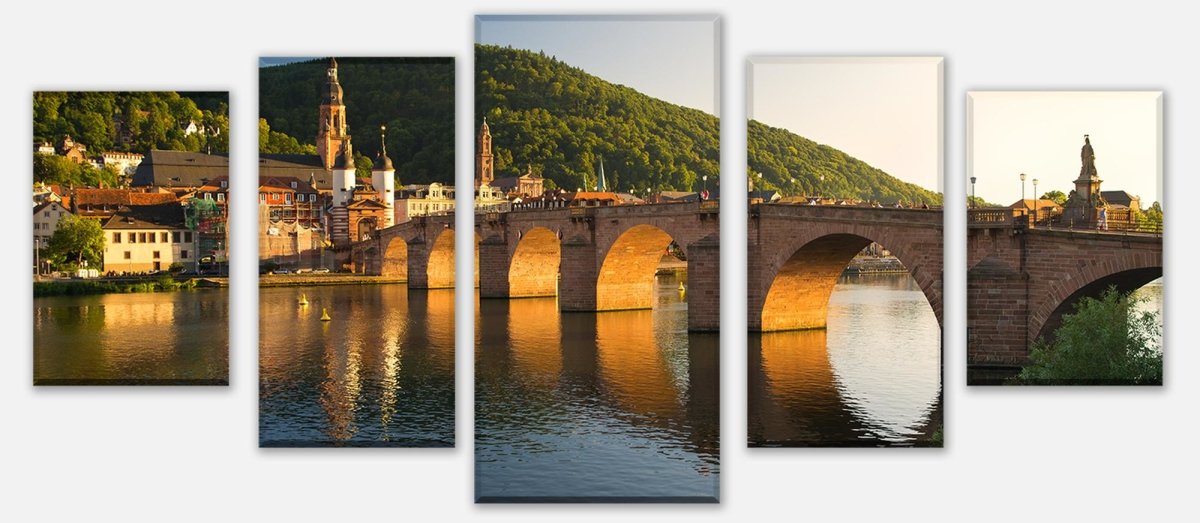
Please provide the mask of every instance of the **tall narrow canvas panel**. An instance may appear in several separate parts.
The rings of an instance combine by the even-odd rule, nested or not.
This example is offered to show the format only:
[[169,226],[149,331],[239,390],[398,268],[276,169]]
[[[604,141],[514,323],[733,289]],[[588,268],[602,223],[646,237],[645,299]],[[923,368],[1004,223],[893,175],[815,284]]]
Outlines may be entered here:
[[258,180],[260,323],[259,444],[264,447],[445,447],[454,445],[454,96],[454,61],[450,58],[321,58],[261,58]]
[[479,502],[716,502],[719,488],[718,344],[719,314],[719,46],[717,18],[712,16],[485,16],[477,18],[475,58],[475,219],[479,257],[475,365],[475,496]]
[[228,238],[227,187],[229,180],[229,97],[227,92],[152,91],[99,92],[42,92],[33,95],[34,385],[228,385]]
[[942,179],[943,107],[942,58],[932,57],[790,57],[751,58],[748,70],[748,216],[749,444],[756,447],[942,446],[943,211]]

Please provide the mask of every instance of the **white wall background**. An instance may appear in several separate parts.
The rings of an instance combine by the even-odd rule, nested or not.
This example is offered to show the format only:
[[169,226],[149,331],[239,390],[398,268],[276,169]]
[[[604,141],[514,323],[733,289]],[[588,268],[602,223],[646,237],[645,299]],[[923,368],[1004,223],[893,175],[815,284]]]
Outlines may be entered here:
[[[504,2],[279,2],[274,7],[245,2],[16,2],[6,8],[2,136],[11,191],[3,216],[15,231],[4,263],[9,299],[2,302],[6,343],[0,351],[0,519],[130,521],[436,521],[475,518],[502,521],[556,521],[567,515],[587,520],[672,521],[789,516],[800,521],[852,520],[1177,519],[1190,511],[1196,465],[1197,354],[1186,296],[1200,289],[1186,265],[1193,250],[1188,229],[1198,224],[1186,201],[1196,187],[1190,147],[1200,141],[1195,19],[1178,4],[1149,0],[1106,7],[1097,2],[744,2],[728,6],[709,0],[576,2],[571,13],[714,12],[723,15],[723,167],[728,185],[744,177],[745,58],[749,55],[942,55],[946,57],[946,190],[950,204],[963,200],[966,89],[1158,89],[1165,90],[1167,209],[1169,254],[1166,388],[1136,390],[966,389],[964,365],[964,250],[952,242],[946,257],[946,444],[945,450],[746,450],[744,202],[732,198],[724,207],[722,504],[718,506],[477,506],[472,504],[472,329],[466,291],[459,294],[458,449],[258,450],[257,445],[257,315],[254,260],[235,262],[230,388],[32,388],[30,267],[28,198],[31,96],[34,89],[229,89],[232,93],[234,189],[252,195],[256,176],[257,58],[261,55],[452,55],[458,57],[458,184],[470,183],[472,164],[472,15],[479,13],[561,13],[562,3],[515,0]],[[253,199],[235,208],[234,249],[255,253]],[[963,238],[964,211],[953,205],[946,217],[948,239]],[[469,247],[469,235],[460,235],[460,252]],[[471,263],[460,256],[460,274]]]

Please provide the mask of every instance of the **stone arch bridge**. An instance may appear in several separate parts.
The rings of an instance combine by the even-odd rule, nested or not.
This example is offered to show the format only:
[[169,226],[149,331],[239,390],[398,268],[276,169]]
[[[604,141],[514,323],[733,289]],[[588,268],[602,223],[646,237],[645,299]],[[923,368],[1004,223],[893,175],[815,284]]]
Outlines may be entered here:
[[[560,311],[601,311],[652,308],[655,276],[660,261],[674,243],[687,262],[688,280],[687,294],[689,331],[719,330],[719,213],[715,202],[679,203],[606,207],[583,207],[476,214],[477,281],[481,298],[515,298],[557,295]],[[410,288],[450,287],[454,284],[453,216],[420,218],[377,232],[375,238],[353,245],[351,257],[356,272],[389,276],[407,276]]]
[[1027,362],[1028,348],[1040,338],[1048,338],[1062,323],[1063,315],[1073,312],[1073,304],[1083,297],[1098,297],[1109,285],[1127,293],[1163,276],[1162,232],[1113,231],[1090,229],[1064,229],[1036,224],[1025,216],[1015,216],[1009,209],[980,209],[968,211],[968,272],[967,329],[968,365],[975,367],[1017,367]]

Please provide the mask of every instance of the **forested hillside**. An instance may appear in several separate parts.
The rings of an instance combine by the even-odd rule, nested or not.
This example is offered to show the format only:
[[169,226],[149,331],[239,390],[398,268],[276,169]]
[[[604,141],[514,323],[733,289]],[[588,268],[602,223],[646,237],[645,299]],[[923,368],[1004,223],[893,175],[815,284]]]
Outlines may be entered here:
[[[33,103],[33,136],[36,141],[56,143],[65,135],[70,135],[75,142],[87,146],[88,156],[110,151],[145,153],[152,149],[227,152],[229,139],[228,94],[221,92],[106,92],[102,91],[58,92],[34,92]],[[209,128],[209,132],[186,134],[185,127],[190,122]]]
[[[344,58],[338,57],[338,78],[344,92],[348,120],[356,154],[373,159],[380,149],[379,125],[387,125],[387,150],[396,167],[398,181],[404,184],[433,182],[454,183],[454,62],[447,58]],[[268,129],[268,136],[260,136],[260,151],[267,153],[312,153],[317,130],[321,89],[325,82],[328,58],[260,68],[260,94],[260,130]]]

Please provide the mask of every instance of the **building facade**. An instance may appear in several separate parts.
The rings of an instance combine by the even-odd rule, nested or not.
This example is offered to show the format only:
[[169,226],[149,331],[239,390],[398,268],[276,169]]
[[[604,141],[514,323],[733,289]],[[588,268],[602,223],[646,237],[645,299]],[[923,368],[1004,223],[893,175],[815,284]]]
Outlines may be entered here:
[[183,207],[176,203],[146,206],[121,207],[103,226],[105,237],[104,260],[104,271],[111,274],[138,273],[169,270],[174,263],[181,263],[185,269],[195,269],[198,260],[195,233],[186,227]]

